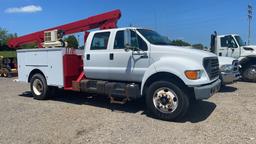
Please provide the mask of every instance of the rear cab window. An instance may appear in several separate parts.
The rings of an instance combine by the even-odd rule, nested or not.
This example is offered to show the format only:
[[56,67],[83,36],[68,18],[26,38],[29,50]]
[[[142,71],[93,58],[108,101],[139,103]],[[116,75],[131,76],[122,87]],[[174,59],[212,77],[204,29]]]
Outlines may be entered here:
[[227,41],[226,37],[221,37],[221,47],[228,47]]
[[108,46],[110,34],[110,32],[98,32],[100,33],[95,33],[93,37],[91,45],[90,50],[106,50]]
[[117,31],[116,34],[114,44],[114,49],[124,49],[125,48],[124,43],[124,31],[123,30],[121,31]]

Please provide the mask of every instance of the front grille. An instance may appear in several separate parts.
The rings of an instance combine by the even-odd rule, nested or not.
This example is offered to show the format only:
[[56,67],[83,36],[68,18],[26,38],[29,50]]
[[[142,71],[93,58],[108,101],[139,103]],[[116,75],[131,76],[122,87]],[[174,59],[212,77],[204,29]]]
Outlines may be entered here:
[[238,60],[234,60],[232,64],[234,67],[233,71],[236,72],[240,71],[239,70],[239,61]]
[[210,80],[214,79],[219,76],[219,71],[220,73],[219,68],[219,62],[217,57],[206,57],[208,58],[204,58],[203,63],[203,65],[210,79]]

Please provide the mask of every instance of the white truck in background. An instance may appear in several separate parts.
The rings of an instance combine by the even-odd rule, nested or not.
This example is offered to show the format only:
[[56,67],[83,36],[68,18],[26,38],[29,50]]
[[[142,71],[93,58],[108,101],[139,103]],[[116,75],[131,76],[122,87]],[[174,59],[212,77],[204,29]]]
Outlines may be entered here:
[[242,41],[241,37],[237,34],[235,34],[217,35],[216,31],[211,37],[211,51],[221,57],[230,57],[234,58],[238,60],[240,65],[241,65],[240,70],[241,75],[243,80],[252,82],[256,82],[256,46],[252,45],[248,45],[248,46]]
[[[43,100],[47,98],[53,94],[56,88],[62,88],[66,90],[71,90],[90,93],[94,93],[108,96],[112,102],[118,101],[123,102],[134,99],[144,97],[147,109],[151,115],[157,118],[167,120],[176,120],[184,116],[188,109],[192,99],[200,100],[207,99],[219,90],[221,82],[219,78],[219,66],[218,57],[212,53],[193,49],[171,46],[162,36],[151,30],[139,28],[130,27],[126,28],[120,28],[101,30],[90,32],[87,38],[84,51],[82,55],[76,53],[69,53],[66,48],[55,48],[29,49],[17,50],[19,74],[19,81],[30,83],[32,93],[35,99]],[[81,80],[80,72],[84,72],[85,77]]]

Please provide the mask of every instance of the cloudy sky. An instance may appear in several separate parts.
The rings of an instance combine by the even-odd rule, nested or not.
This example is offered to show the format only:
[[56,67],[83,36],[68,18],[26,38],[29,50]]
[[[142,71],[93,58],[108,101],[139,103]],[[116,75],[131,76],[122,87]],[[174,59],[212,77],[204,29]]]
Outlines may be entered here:
[[7,8],[5,11],[5,13],[32,13],[41,12],[43,10],[41,6],[35,5],[25,5],[27,6],[13,7]]
[[[15,32],[21,35],[67,23],[85,18],[97,14],[115,9],[121,9],[122,13],[122,17],[118,23],[119,27],[132,25],[142,27],[150,28],[156,30],[160,33],[167,36],[172,39],[182,39],[191,43],[202,43],[209,47],[210,34],[216,30],[219,34],[230,33],[239,33],[247,41],[248,30],[247,7],[248,3],[252,3],[256,10],[256,3],[251,0],[170,0],[118,0],[72,0],[74,1],[66,0],[4,0],[0,0],[0,27],[5,28],[13,33]],[[253,20],[253,42],[256,43],[255,22]]]

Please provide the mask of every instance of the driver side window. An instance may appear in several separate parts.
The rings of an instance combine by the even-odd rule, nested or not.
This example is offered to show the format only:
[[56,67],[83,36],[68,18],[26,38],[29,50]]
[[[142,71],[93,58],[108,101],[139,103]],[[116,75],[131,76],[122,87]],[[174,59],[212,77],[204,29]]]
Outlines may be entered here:
[[[131,43],[133,47],[136,47],[144,51],[147,51],[148,49],[146,42],[138,35],[135,33],[137,32],[131,31]],[[123,49],[125,48],[124,43],[124,31],[122,30],[123,31],[118,31],[116,34],[116,35],[114,43],[114,49]]]
[[236,43],[236,42],[232,36],[224,36],[226,37],[222,37],[221,40],[221,47],[238,48],[236,47],[238,47]]
[[142,50],[145,51],[149,50],[148,49],[147,44],[145,42],[136,32],[132,31],[131,32],[131,42],[132,46],[137,47]]
[[237,45],[233,37],[229,37],[228,40],[228,47],[233,48],[237,48]]

